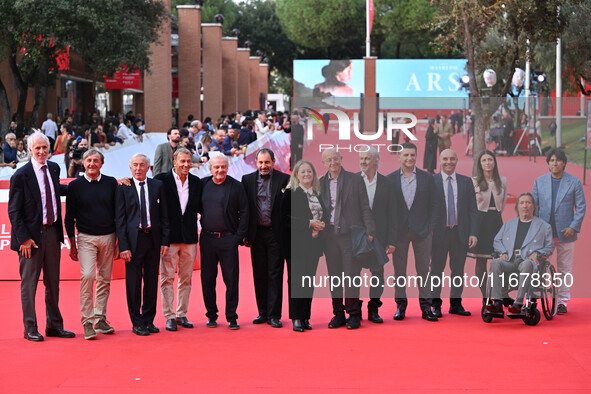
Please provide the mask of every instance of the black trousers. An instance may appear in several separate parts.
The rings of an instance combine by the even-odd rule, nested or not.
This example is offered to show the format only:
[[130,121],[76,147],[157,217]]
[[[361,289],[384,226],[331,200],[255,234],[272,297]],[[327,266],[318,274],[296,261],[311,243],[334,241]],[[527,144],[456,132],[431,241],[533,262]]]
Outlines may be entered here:
[[218,310],[216,300],[216,283],[218,271],[218,263],[220,264],[224,283],[226,287],[226,308],[225,313],[227,321],[234,320],[238,318],[236,311],[238,306],[239,292],[238,284],[239,280],[239,268],[238,245],[239,241],[237,235],[228,235],[221,238],[214,238],[202,232],[202,236],[200,240],[201,272],[201,279],[203,296],[206,309],[206,316],[211,319],[217,320],[218,316]]
[[35,297],[40,274],[43,270],[43,281],[45,288],[46,322],[46,329],[58,329],[63,328],[63,320],[58,306],[59,298],[60,263],[60,243],[57,238],[57,229],[55,225],[51,227],[42,229],[42,238],[39,247],[31,258],[25,258],[19,252],[19,270],[21,278],[21,299],[23,315],[23,322],[26,331],[37,327],[37,323],[35,305]]
[[[415,259],[415,266],[418,276],[423,283],[416,282],[419,289],[419,303],[422,311],[430,307],[430,292],[426,282],[429,270],[429,263],[431,254],[432,240],[432,235],[428,235],[425,239],[407,232],[407,235],[396,243],[396,249],[393,256],[394,269],[398,284],[398,276],[406,277],[408,253],[410,244],[412,243]],[[395,300],[399,308],[406,309],[408,302],[406,295],[406,286],[395,286]]]
[[[154,244],[151,234],[145,233],[139,230],[136,249],[132,255],[131,260],[125,263],[126,279],[126,289],[128,308],[129,313],[133,326],[145,326],[153,323],[156,314],[156,310],[158,289],[158,281],[160,250],[160,245]],[[143,281],[143,303],[142,300],[142,279]]]
[[[434,235],[433,239],[431,261],[431,277],[439,277],[441,280],[446,264],[448,255],[449,255],[452,283],[450,294],[450,306],[460,306],[463,289],[463,279],[465,262],[468,249],[468,245],[460,240],[457,225],[453,228],[448,227]],[[441,307],[442,301],[440,297],[442,287],[440,281],[435,280],[431,296],[431,305]],[[459,286],[454,286],[454,282]]]
[[[319,257],[299,258],[287,258],[288,273],[289,312],[289,319],[310,319],[311,315],[311,308],[314,290],[313,283],[313,279],[317,270]],[[308,278],[312,278],[309,283]]]
[[[325,251],[326,261],[329,276],[336,276],[340,278],[344,276],[351,278],[351,282],[354,277],[360,275],[361,269],[360,265],[352,258],[352,243],[350,234],[339,235],[335,235],[333,231],[327,231],[326,247]],[[360,289],[354,286],[344,286],[345,303],[343,305],[343,287],[331,289],[332,302],[333,308],[333,314],[339,314],[345,311],[351,316],[361,316],[361,303],[359,299]]]
[[373,277],[377,277],[379,281],[378,286],[370,286],[370,300],[368,304],[368,310],[372,311],[377,311],[377,309],[383,305],[380,299],[383,293],[384,289],[384,269],[382,265],[378,267],[373,267],[369,269]]
[[282,312],[283,278],[284,270],[284,260],[281,253],[281,248],[279,243],[275,238],[272,228],[268,227],[258,226],[256,236],[251,248],[251,256],[256,299],[259,315],[269,319],[273,318],[280,319]]

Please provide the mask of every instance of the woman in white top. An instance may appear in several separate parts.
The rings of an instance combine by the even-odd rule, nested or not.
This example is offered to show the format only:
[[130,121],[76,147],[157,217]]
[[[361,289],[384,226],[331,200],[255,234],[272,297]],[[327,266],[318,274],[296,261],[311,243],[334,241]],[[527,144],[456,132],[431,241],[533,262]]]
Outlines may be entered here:
[[[478,211],[478,244],[468,252],[468,256],[472,257],[476,259],[475,270],[475,275],[479,278],[483,278],[487,272],[487,260],[492,258],[494,238],[503,224],[501,215],[505,206],[507,195],[507,182],[505,177],[499,176],[496,159],[494,153],[486,149],[479,155],[477,165],[477,175],[473,179],[476,196]],[[486,299],[486,278],[480,281],[482,297]]]

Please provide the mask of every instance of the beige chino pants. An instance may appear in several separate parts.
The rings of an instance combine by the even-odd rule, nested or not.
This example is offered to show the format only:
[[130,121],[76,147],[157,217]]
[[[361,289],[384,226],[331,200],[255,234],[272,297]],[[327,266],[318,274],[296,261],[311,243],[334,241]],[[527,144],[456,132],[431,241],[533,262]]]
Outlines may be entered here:
[[[178,243],[170,245],[168,252],[160,261],[160,285],[161,289],[163,313],[167,320],[177,317],[186,317],[192,283],[192,274],[197,252],[197,244],[187,244]],[[176,314],[174,308],[174,284],[175,272],[178,266],[177,301]]]

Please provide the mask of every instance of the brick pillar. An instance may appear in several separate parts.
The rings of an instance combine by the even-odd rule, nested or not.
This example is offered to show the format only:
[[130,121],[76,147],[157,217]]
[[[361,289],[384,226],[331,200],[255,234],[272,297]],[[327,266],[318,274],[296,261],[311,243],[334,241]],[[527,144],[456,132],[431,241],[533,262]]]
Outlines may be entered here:
[[223,93],[222,104],[222,112],[225,114],[236,112],[238,108],[238,76],[237,53],[237,37],[222,37],[222,89]]
[[264,94],[265,96],[265,106],[265,110],[267,106],[266,99],[267,101],[268,89],[268,64],[264,63],[260,63],[262,64],[259,64],[259,92]]
[[[150,47],[151,54],[150,63],[151,72],[144,73],[144,87],[146,132],[165,132],[171,127],[172,121],[172,114],[171,110],[172,98],[171,50],[170,23],[165,23],[162,27],[159,33],[159,42],[162,44],[152,44]],[[171,6],[171,0],[160,0],[170,12]]]
[[250,81],[249,104],[249,108],[254,109],[260,109],[259,95],[260,91],[259,84],[259,69],[260,57],[255,56],[251,56],[249,59],[249,75]]
[[178,89],[179,99],[179,121],[181,124],[186,121],[189,114],[193,114],[196,119],[201,119],[201,11],[200,6],[194,5],[178,5],[178,33],[179,37],[178,44],[178,71],[179,85]]
[[250,85],[249,62],[250,48],[237,48],[237,66],[238,82],[237,103],[239,111],[244,112],[248,109],[253,109],[249,107]]
[[203,118],[210,116],[215,121],[222,113],[222,24],[216,23],[206,23],[201,25],[203,30]]
[[364,100],[363,109],[364,113],[363,120],[363,127],[362,131],[377,132],[377,118],[378,106],[376,94],[376,57],[365,57],[365,73]]

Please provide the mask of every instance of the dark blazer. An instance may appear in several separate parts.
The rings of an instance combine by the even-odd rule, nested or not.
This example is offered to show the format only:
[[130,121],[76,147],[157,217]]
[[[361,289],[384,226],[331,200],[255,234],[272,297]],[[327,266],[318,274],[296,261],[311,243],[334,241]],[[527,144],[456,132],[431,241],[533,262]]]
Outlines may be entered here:
[[[457,189],[457,223],[460,240],[467,245],[469,236],[477,236],[478,226],[478,212],[474,187],[471,178],[456,173]],[[433,177],[436,189],[440,212],[437,216],[438,220],[434,230],[436,234],[440,231],[444,230],[447,224],[447,207],[445,198],[443,178],[440,172]]]
[[[140,222],[140,200],[133,179],[130,186],[119,185],[117,189],[116,208],[116,231],[118,239],[120,252],[130,250],[132,254],[136,251],[138,233]],[[149,208],[153,243],[157,245],[169,246],[169,222],[163,183],[158,180],[146,178],[148,187],[149,201]]]
[[[289,175],[274,169],[271,176],[271,223],[275,239],[279,242],[281,238],[281,221],[280,204],[283,194],[281,189],[285,189],[289,181]],[[247,236],[248,243],[252,244],[255,240],[257,228],[257,181],[258,171],[253,172],[242,176],[242,184],[245,190],[248,199],[249,209],[249,222]]]
[[[21,244],[31,238],[39,247],[41,243],[41,237],[43,225],[43,207],[41,199],[41,194],[33,166],[30,161],[15,172],[10,180],[10,186],[8,208],[8,213],[11,224],[11,249],[18,252]],[[51,176],[57,201],[57,219],[56,223],[59,241],[63,243],[63,230],[60,195],[65,195],[67,191],[67,186],[59,184],[60,170],[59,164],[47,161],[48,168]],[[39,248],[31,248],[31,255],[35,254]]]
[[[364,225],[369,236],[374,236],[376,233],[375,222],[374,222],[369,205],[366,188],[363,180],[360,175],[342,169],[337,182],[337,198],[335,210],[334,228],[335,234],[349,234],[351,225]],[[331,203],[329,177],[328,171],[324,176],[320,178],[320,195],[327,209],[331,209]]]
[[421,238],[426,238],[435,227],[437,221],[439,199],[437,199],[433,177],[428,173],[416,167],[416,180],[417,186],[415,196],[410,210],[407,208],[401,186],[401,168],[386,176],[394,182],[394,193],[397,205],[396,214],[396,222],[397,240],[404,238],[410,229],[416,235]]
[[166,199],[166,203],[170,230],[169,239],[170,243],[176,243],[193,244],[198,242],[198,228],[197,224],[198,218],[198,212],[200,212],[202,189],[202,183],[201,179],[189,173],[187,179],[189,183],[189,197],[184,215],[182,211],[176,183],[172,169],[169,172],[157,174],[154,178],[163,182]]
[[[285,189],[281,203],[281,216],[282,228],[281,245],[287,258],[306,259],[313,258],[317,258],[322,255],[324,246],[324,234],[325,230],[319,232],[318,238],[312,238],[312,229],[309,224],[313,217],[312,213],[309,207],[308,199],[302,188],[298,187],[296,190]],[[321,198],[318,198],[324,212],[321,221],[328,224],[330,220],[330,211],[324,204]],[[295,249],[290,248],[293,243],[295,245]]]
[[[247,234],[249,217],[248,202],[242,183],[228,175],[223,184],[225,190],[224,205],[226,208],[224,218],[226,225],[230,231],[239,237],[239,242],[241,245]],[[204,189],[208,182],[213,182],[212,175],[202,180]],[[208,209],[202,206],[201,209]]]
[[396,239],[396,195],[394,192],[394,185],[392,180],[377,172],[377,179],[376,190],[373,204],[371,208],[372,215],[376,226],[376,236],[379,240],[382,246],[395,245]]

